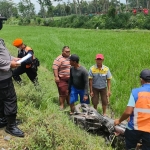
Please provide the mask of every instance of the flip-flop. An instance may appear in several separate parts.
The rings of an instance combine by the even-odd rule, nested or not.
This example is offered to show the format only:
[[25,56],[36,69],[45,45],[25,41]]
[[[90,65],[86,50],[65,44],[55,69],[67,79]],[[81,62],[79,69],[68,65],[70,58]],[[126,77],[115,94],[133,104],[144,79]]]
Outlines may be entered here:
[[71,112],[68,114],[72,115],[75,113]]

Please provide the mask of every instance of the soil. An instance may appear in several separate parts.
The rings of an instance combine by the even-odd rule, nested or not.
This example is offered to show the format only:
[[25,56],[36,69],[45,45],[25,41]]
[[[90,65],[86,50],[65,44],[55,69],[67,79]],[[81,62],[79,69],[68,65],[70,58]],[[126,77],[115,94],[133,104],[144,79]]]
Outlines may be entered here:
[[[5,130],[5,128],[0,128],[0,150],[11,150],[11,148],[9,146],[9,138],[11,141],[12,137],[11,135],[6,133]],[[8,140],[5,140],[6,137]]]

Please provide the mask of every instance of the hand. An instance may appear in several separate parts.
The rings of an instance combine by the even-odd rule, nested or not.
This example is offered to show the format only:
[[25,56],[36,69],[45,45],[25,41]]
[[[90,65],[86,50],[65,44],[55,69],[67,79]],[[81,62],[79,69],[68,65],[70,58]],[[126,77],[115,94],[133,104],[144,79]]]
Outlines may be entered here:
[[117,125],[121,123],[119,120],[120,119],[115,119],[114,124],[115,125]]
[[69,93],[69,90],[66,90],[66,94],[68,97]]
[[21,65],[21,64],[15,61],[11,61],[11,63],[10,67],[12,68],[16,68]]
[[93,90],[91,93],[90,91],[90,96],[93,97],[94,95]]
[[11,61],[17,61],[21,59],[22,58],[15,58]]
[[110,97],[111,96],[111,92],[109,91],[107,91],[107,97]]
[[60,81],[59,77],[55,77],[55,82],[60,82]]
[[88,100],[88,96],[86,95],[84,95],[83,100],[84,101]]

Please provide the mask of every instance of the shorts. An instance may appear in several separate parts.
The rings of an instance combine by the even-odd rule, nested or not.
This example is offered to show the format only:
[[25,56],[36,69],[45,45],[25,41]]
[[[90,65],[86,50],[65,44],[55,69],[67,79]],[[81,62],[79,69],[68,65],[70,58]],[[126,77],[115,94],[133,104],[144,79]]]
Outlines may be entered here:
[[78,94],[80,97],[80,103],[83,103],[90,104],[89,98],[85,101],[83,100],[84,94],[84,90],[78,89],[77,89],[73,86],[71,86],[70,99],[70,104],[72,104],[76,102],[77,100],[78,102]]
[[91,98],[93,106],[94,105],[98,105],[99,103],[99,94],[101,97],[102,105],[107,105],[108,103],[107,92],[107,88],[101,89],[97,89],[93,87],[93,90],[94,96]]
[[58,89],[59,95],[60,97],[64,97],[67,96],[68,92],[67,94],[68,89],[68,85],[69,79],[61,79],[60,77],[60,82],[56,82],[57,87]]
[[150,133],[142,131],[134,130],[132,130],[126,129],[125,132],[124,136],[125,134],[126,149],[129,150],[133,148],[135,149],[137,145],[137,144],[142,138],[142,150],[150,150]]

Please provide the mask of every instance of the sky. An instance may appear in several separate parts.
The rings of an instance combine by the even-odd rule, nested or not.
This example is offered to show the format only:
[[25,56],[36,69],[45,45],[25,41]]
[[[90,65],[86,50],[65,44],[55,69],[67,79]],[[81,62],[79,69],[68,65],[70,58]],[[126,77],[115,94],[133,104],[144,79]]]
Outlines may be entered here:
[[[32,3],[35,4],[35,9],[37,13],[39,12],[40,8],[40,6],[37,2],[37,0],[31,0]],[[20,0],[13,0],[13,2],[17,4],[18,2],[19,4]],[[57,5],[57,2],[53,2],[53,0],[52,1],[52,3],[54,6]],[[125,3],[126,0],[120,0],[121,3]],[[62,0],[67,2],[69,0]],[[71,1],[72,0],[70,0],[70,1]]]

